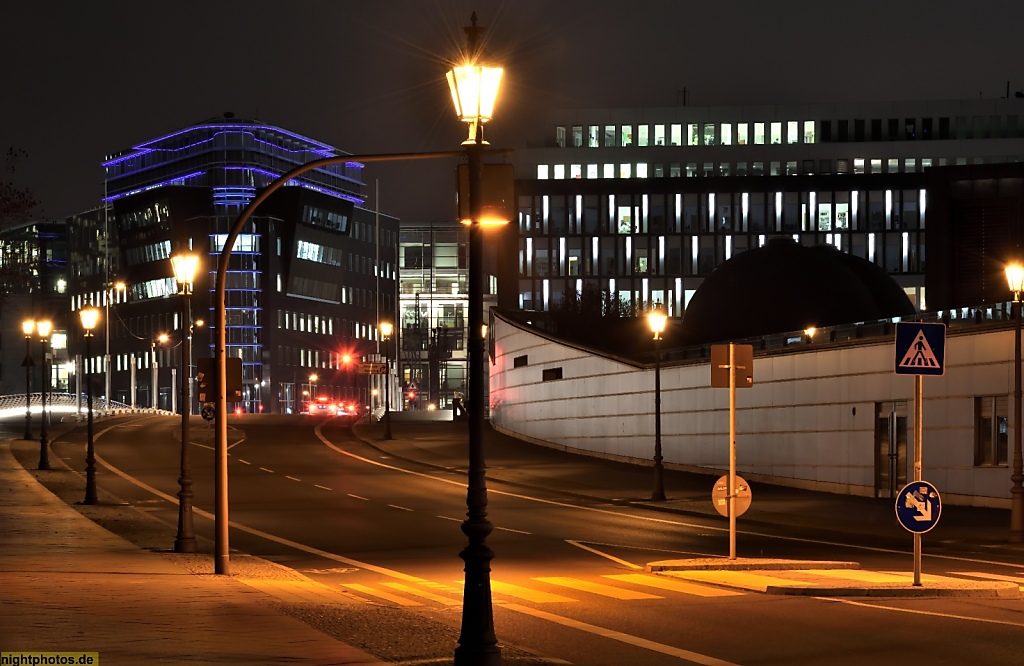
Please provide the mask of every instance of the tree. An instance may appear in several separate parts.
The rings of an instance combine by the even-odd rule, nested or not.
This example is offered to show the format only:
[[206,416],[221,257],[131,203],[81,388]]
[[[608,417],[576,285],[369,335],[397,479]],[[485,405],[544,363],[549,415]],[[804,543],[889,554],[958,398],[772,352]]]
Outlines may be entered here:
[[0,231],[30,220],[38,203],[29,187],[20,187],[13,179],[20,162],[28,157],[27,151],[19,148],[9,147],[4,155],[2,169],[0,173]]

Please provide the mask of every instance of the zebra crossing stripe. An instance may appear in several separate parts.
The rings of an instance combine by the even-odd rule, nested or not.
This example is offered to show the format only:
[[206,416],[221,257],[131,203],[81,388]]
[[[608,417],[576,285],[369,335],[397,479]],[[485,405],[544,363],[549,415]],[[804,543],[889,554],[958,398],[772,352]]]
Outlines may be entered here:
[[460,601],[415,588],[406,584],[395,582],[383,582],[382,585],[410,594],[437,602],[447,606],[460,605]]
[[643,574],[619,574],[604,576],[605,578],[638,585],[642,585],[664,590],[704,597],[742,596],[744,592],[711,587],[685,581],[669,579],[658,576],[651,576]]
[[569,588],[622,600],[659,599],[663,597],[646,593],[578,579],[566,577],[543,577],[532,579],[540,582]]

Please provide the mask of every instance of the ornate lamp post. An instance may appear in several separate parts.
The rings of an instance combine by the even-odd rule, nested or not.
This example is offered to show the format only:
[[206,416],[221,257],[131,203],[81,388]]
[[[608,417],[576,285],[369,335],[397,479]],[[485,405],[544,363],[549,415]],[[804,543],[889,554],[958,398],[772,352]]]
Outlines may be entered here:
[[31,376],[34,363],[31,356],[31,340],[35,327],[35,322],[32,320],[26,320],[22,322],[22,327],[26,343],[26,356],[23,364],[26,369],[26,406],[25,429],[24,440],[32,440],[31,423]]
[[1015,321],[1014,354],[1014,440],[1013,463],[1011,478],[1011,509],[1009,542],[1020,543],[1024,542],[1024,475],[1024,464],[1022,460],[1022,334],[1022,318],[1021,295],[1024,290],[1024,266],[1018,263],[1013,263],[1004,268],[1009,288],[1013,293],[1013,316]]
[[191,488],[192,484],[189,456],[189,418],[191,411],[191,334],[192,330],[190,301],[198,260],[197,255],[187,253],[171,255],[172,266],[182,299],[181,310],[182,348],[181,356],[182,362],[180,387],[181,393],[181,432],[180,474],[178,482],[180,489],[178,494],[179,504],[177,533],[174,545],[175,552],[190,553],[196,551],[196,541],[193,529],[192,492]]
[[386,365],[385,384],[385,408],[384,421],[385,425],[384,434],[384,438],[389,440],[393,439],[390,420],[390,342],[393,331],[393,325],[389,322],[380,322],[379,328],[384,344]]
[[49,382],[47,356],[47,348],[52,327],[52,322],[47,320],[36,322],[36,331],[40,339],[42,364],[41,379],[41,426],[39,470],[46,470],[50,469],[48,458],[48,441],[46,405],[47,389]]
[[87,399],[87,445],[86,468],[86,487],[84,504],[91,505],[97,503],[97,497],[95,473],[94,437],[93,428],[93,403],[91,342],[93,331],[98,322],[99,310],[94,307],[87,307],[79,310],[79,314],[86,344],[85,372]]
[[648,313],[647,318],[649,326],[652,332],[655,345],[655,432],[654,475],[653,488],[651,496],[651,501],[662,501],[666,499],[663,480],[663,463],[661,433],[661,392],[660,369],[661,339],[667,323],[667,315],[660,309],[660,305],[655,305],[654,309]]
[[461,631],[454,657],[456,665],[501,664],[501,656],[494,630],[489,572],[494,553],[486,544],[486,538],[494,529],[487,515],[487,495],[483,444],[485,379],[483,326],[483,258],[481,181],[483,141],[483,124],[491,119],[503,72],[502,68],[484,65],[479,39],[482,29],[476,25],[476,13],[471,15],[471,26],[466,28],[467,44],[463,62],[452,68],[447,74],[456,113],[469,127],[468,139],[463,143],[467,150],[469,185],[469,319],[468,323],[469,401],[469,461],[467,499],[467,517],[460,527],[470,542],[459,554],[465,563],[464,599]]

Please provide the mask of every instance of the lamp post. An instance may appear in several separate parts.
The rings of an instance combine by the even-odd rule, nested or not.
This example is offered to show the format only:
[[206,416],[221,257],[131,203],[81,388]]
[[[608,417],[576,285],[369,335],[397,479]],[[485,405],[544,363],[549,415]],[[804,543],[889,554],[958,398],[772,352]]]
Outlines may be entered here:
[[481,181],[483,141],[483,124],[491,118],[503,71],[500,67],[485,66],[479,40],[482,31],[473,12],[470,26],[465,28],[467,44],[463,62],[446,73],[456,113],[469,127],[468,139],[464,142],[468,158],[469,248],[469,330],[468,334],[469,394],[469,466],[467,484],[467,517],[460,527],[470,543],[459,553],[465,564],[464,598],[461,631],[454,657],[455,665],[501,664],[501,652],[495,637],[489,572],[494,553],[486,544],[486,538],[494,529],[487,515],[487,495],[483,444],[484,424],[484,388],[485,374],[482,331],[483,319],[483,258]]
[[49,384],[47,356],[47,347],[52,327],[52,322],[45,320],[36,322],[36,331],[40,339],[42,364],[41,377],[41,426],[39,470],[46,470],[50,469],[48,458],[48,439],[46,406],[47,388]]
[[22,322],[22,327],[26,343],[26,356],[23,364],[26,369],[26,405],[25,428],[24,440],[32,440],[31,423],[31,378],[33,362],[30,349],[32,335],[35,328],[35,322],[32,320],[26,320]]
[[393,439],[390,420],[390,342],[393,331],[393,325],[389,322],[380,322],[379,328],[384,344],[386,366],[385,383],[385,391],[384,438],[389,440]]
[[113,298],[115,292],[119,292],[125,290],[126,286],[124,282],[119,281],[109,286],[106,294],[105,313],[105,343],[104,372],[105,406],[104,413],[110,412],[111,394],[110,331],[110,302]]
[[651,496],[651,501],[664,501],[666,498],[664,490],[663,473],[663,463],[661,433],[661,396],[660,363],[662,332],[666,329],[667,317],[657,304],[654,309],[648,313],[647,318],[649,326],[652,332],[655,345],[655,447],[653,468],[654,472],[653,488]]
[[181,432],[180,474],[178,482],[180,489],[178,494],[179,504],[177,533],[174,544],[174,552],[185,553],[196,552],[196,540],[193,529],[192,492],[192,482],[189,457],[189,418],[191,411],[191,323],[190,298],[198,262],[198,255],[187,253],[171,255],[172,269],[182,297],[181,312],[182,347],[181,355],[182,365],[180,386],[181,394]]
[[151,377],[150,383],[151,397],[151,408],[154,410],[158,409],[158,367],[156,351],[156,347],[157,343],[166,344],[169,340],[169,336],[164,333],[160,333],[156,338],[151,340],[151,355],[150,359]]
[[1018,263],[1013,263],[1004,268],[1009,288],[1013,293],[1013,316],[1015,320],[1014,353],[1014,439],[1013,465],[1011,476],[1011,509],[1009,542],[1020,543],[1024,542],[1024,475],[1024,464],[1022,458],[1022,347],[1021,341],[1022,325],[1021,319],[1022,315],[1021,294],[1024,289],[1024,266]]
[[84,334],[86,348],[85,369],[87,400],[87,445],[86,468],[86,487],[84,504],[91,505],[97,503],[97,496],[95,474],[95,463],[93,421],[93,397],[91,363],[91,340],[93,336],[93,330],[98,322],[99,310],[94,307],[88,307],[78,310]]

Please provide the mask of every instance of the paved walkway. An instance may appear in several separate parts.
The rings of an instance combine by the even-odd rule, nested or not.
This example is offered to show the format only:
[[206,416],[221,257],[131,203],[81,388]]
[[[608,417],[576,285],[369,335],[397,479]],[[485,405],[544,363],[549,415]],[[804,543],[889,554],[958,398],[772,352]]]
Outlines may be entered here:
[[[175,555],[143,550],[105,530],[48,491],[12,457],[9,442],[0,442],[0,595],[0,652],[11,651],[98,653],[102,666],[152,664],[380,664],[378,660],[274,609],[274,597],[234,577],[193,574],[178,564]],[[308,590],[308,580],[290,586],[285,581],[278,585],[287,595]]]

